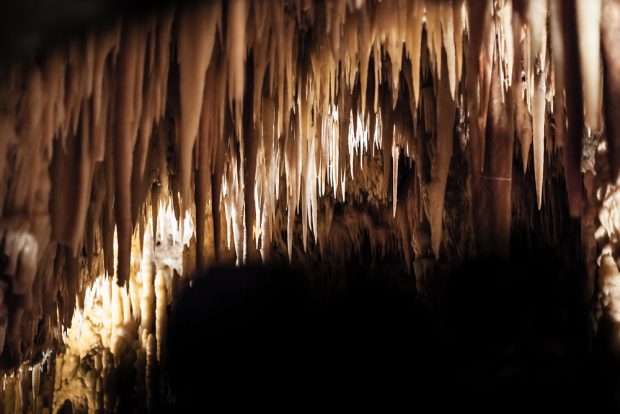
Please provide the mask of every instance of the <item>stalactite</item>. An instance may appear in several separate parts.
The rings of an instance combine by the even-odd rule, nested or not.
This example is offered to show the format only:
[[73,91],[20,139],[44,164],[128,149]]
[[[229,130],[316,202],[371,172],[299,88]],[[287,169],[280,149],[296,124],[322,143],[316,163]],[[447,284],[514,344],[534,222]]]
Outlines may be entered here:
[[132,223],[131,218],[131,187],[132,155],[136,139],[137,121],[139,114],[136,104],[138,92],[142,87],[138,75],[141,69],[139,64],[142,38],[141,28],[136,26],[128,25],[121,38],[123,46],[119,53],[117,95],[118,115],[116,121],[117,128],[115,132],[114,147],[115,193],[114,208],[118,231],[119,254],[117,272],[117,278],[119,285],[123,285],[128,278],[131,246]]
[[576,1],[576,24],[580,62],[580,66],[583,83],[583,94],[586,124],[593,132],[598,132],[602,129],[601,108],[602,99],[601,95],[602,89],[600,48],[601,0],[588,1],[590,2]]
[[534,168],[536,180],[537,203],[540,210],[542,202],[543,176],[544,170],[544,144],[545,138],[544,131],[546,106],[545,93],[545,83],[543,74],[537,75],[534,87],[535,89],[532,106],[533,118],[533,142]]
[[[366,13],[362,13],[358,27],[359,32],[358,35],[359,49],[358,53],[359,65],[360,91],[360,104],[362,112],[365,113],[367,106],[366,102],[368,90],[368,76],[370,56],[371,55],[372,41],[370,29],[370,16]],[[421,24],[419,30],[421,37]],[[411,30],[412,34],[415,30]],[[414,25],[413,27],[418,27]]]
[[[515,113],[516,129],[521,151],[521,158],[524,172],[527,172],[530,151],[533,139],[533,132],[532,117],[529,110],[529,91],[533,86],[527,82],[528,76],[529,58],[529,31],[524,30],[519,13],[513,16],[513,33],[515,45],[514,49],[517,60],[513,70],[513,83],[514,89],[513,96],[515,108]],[[521,78],[524,74],[525,81]]]
[[392,196],[393,216],[396,217],[397,206],[398,190],[398,174],[399,156],[400,152],[398,147],[393,140],[391,151],[392,161]]
[[146,374],[146,380],[147,402],[146,407],[148,411],[154,411],[156,407],[156,395],[155,391],[156,387],[156,375],[155,373],[157,357],[157,342],[155,336],[151,332],[148,336],[146,347],[146,354],[147,366],[145,376]]
[[466,16],[465,7],[465,0],[453,0],[453,17],[454,31],[455,53],[456,85],[459,85],[463,74],[463,60],[464,56],[463,52],[464,48],[464,33],[467,28],[467,23],[465,20]]
[[[456,106],[451,96],[449,86],[444,82],[439,81],[437,87],[437,118],[437,144],[431,170],[431,180],[429,188],[430,210],[430,217],[432,248],[436,258],[439,257],[442,234],[442,229],[445,194],[447,179],[453,147],[453,135],[454,123],[456,112]],[[447,69],[444,65],[444,75],[447,75]]]
[[[246,35],[245,30],[248,11],[248,6],[246,0],[232,0],[229,6],[228,19],[227,51],[229,52],[228,59],[230,74],[228,88],[231,101],[242,102],[244,91],[245,55],[246,51]],[[240,128],[240,119],[236,119],[236,125]],[[280,51],[287,54],[287,49]]]
[[[114,26],[95,37],[95,47],[93,84],[93,125],[99,125],[100,121],[105,119],[105,114],[103,113],[106,109],[108,103],[105,97],[107,93],[108,88],[104,86],[106,63],[111,53],[115,56],[120,40],[120,21],[117,21]],[[103,159],[104,154],[97,152],[99,156],[95,158],[99,161]]]
[[[564,164],[569,205],[571,215],[577,216],[581,214],[583,202],[583,181],[580,169],[582,141],[584,122],[584,117],[582,103],[581,73],[579,67],[579,55],[578,48],[572,47],[565,47],[564,52],[565,61],[564,68],[566,121],[566,144]],[[564,44],[569,45],[575,45],[577,41],[575,30],[576,22],[575,0],[562,2],[562,29]]]
[[[180,114],[178,140],[179,167],[181,178],[181,184],[182,200],[190,200],[190,185],[192,166],[192,156],[198,132],[202,105],[206,71],[210,61],[215,40],[216,30],[220,12],[220,2],[208,2],[200,5],[199,7],[185,10],[179,15],[178,58],[180,73],[179,91],[180,95]],[[243,26],[242,22],[239,26]]]
[[155,302],[155,298],[154,281],[156,269],[152,261],[152,256],[154,244],[152,235],[147,232],[145,238],[141,261],[142,261],[140,270],[141,276],[141,286],[142,290],[140,308],[141,323],[140,327],[142,331],[152,332],[155,318],[155,312],[154,308]]
[[545,1],[531,1],[529,5],[528,13],[527,13],[531,36],[530,55],[529,61],[530,65],[529,72],[533,85],[529,86],[531,89],[533,129],[533,146],[534,168],[536,183],[537,201],[539,210],[542,202],[542,197],[544,166],[544,151],[545,139],[544,132],[545,128],[546,100],[546,61],[547,39],[546,26],[547,6]]
[[206,265],[205,237],[207,214],[207,201],[208,194],[212,192],[211,185],[211,156],[210,152],[211,148],[208,144],[208,140],[210,136],[207,121],[208,117],[207,113],[208,103],[206,94],[208,89],[205,92],[202,119],[201,123],[197,148],[197,168],[195,174],[196,179],[195,186],[196,224],[196,241],[197,245],[196,258],[196,265],[197,269],[204,269]]
[[501,74],[501,59],[497,50],[494,59],[487,127],[485,132],[487,136],[484,171],[479,179],[474,178],[477,196],[474,208],[474,218],[476,225],[475,233],[479,254],[486,256],[508,257],[510,244],[510,233],[512,214],[511,192],[512,188],[513,137],[514,135],[512,101],[510,93],[504,99],[504,91]]
[[468,111],[473,120],[470,124],[470,149],[472,169],[475,174],[482,172],[483,164],[483,132],[477,118],[480,108],[480,101],[479,94],[471,92],[478,90],[479,86],[480,58],[483,38],[483,33],[489,30],[490,18],[488,17],[491,4],[488,0],[479,1],[473,0],[469,0],[467,4],[470,16],[482,16],[482,22],[469,25],[469,51],[467,61],[466,71],[468,75],[466,82],[467,98],[467,105]]
[[[481,39],[479,61],[480,59],[478,79],[479,91],[478,120],[478,127],[479,139],[478,148],[481,166],[483,172],[484,166],[484,157],[486,146],[486,128],[488,112],[488,108],[490,97],[492,70],[494,51],[496,46],[497,28],[493,21],[488,21],[489,27],[485,30]],[[492,9],[493,13],[497,13],[496,4],[493,4]]]
[[[477,253],[507,253],[510,238],[513,147],[520,154],[524,175],[532,174],[527,164],[532,143],[535,187],[539,209],[554,157],[562,157],[571,215],[580,216],[584,205],[580,166],[584,125],[609,148],[612,181],[618,178],[617,135],[613,122],[617,109],[616,2],[534,1],[441,1],[269,2],[238,0],[226,3],[217,0],[172,10],[166,9],[87,30],[82,39],[51,48],[29,64],[15,65],[0,80],[0,239],[12,285],[0,280],[0,355],[19,355],[12,367],[50,346],[53,334],[72,343],[66,328],[87,307],[86,292],[97,286],[109,321],[101,323],[100,345],[114,356],[97,370],[76,374],[85,355],[68,352],[59,367],[61,380],[88,382],[89,404],[112,409],[117,400],[101,391],[113,387],[113,372],[123,361],[124,350],[133,349],[143,379],[142,392],[155,405],[155,380],[165,349],[165,310],[171,297],[170,281],[192,270],[183,251],[194,236],[196,268],[213,263],[275,261],[286,255],[292,263],[318,251],[322,261],[333,255],[343,262],[362,249],[368,236],[373,256],[398,255],[420,283],[430,274],[435,260],[448,260],[451,239],[450,182],[466,183],[460,191],[472,203],[464,217],[475,216]],[[604,72],[599,72],[599,42],[603,52]],[[368,206],[372,214],[357,211],[356,204]],[[46,336],[43,345],[34,343],[37,335]],[[470,168],[459,175],[457,164]],[[226,229],[228,248],[221,244]],[[13,399],[20,393],[13,383]],[[118,286],[110,285],[114,272]],[[175,221],[174,231],[165,223]]]
[[166,339],[166,334],[165,336],[167,321],[166,312],[166,308],[168,304],[168,296],[165,284],[163,270],[160,270],[157,274],[155,280],[156,304],[156,327],[155,334],[157,341],[157,360],[162,361],[163,350],[165,349]]
[[[55,225],[54,232],[58,241],[69,246],[73,249],[75,255],[84,233],[88,203],[90,196],[93,177],[93,160],[89,143],[90,139],[89,134],[91,118],[88,107],[82,111],[79,136],[69,141],[66,150],[57,144],[54,154],[58,157],[53,161],[53,185],[60,191],[52,193],[52,214]],[[73,170],[77,166],[82,172],[76,177]],[[69,210],[73,214],[66,214]]]
[[[440,2],[440,8],[442,32],[443,35],[442,40],[447,59],[446,59],[448,79],[451,96],[454,101],[456,98],[457,76],[455,35],[454,28],[454,20],[453,11],[451,2]],[[440,56],[437,56],[438,60],[440,60]]]

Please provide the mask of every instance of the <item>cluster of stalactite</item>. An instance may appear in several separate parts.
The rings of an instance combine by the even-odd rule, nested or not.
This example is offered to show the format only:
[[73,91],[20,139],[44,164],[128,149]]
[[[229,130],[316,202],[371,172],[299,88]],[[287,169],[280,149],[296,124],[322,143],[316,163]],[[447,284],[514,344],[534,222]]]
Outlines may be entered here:
[[[86,289],[101,273],[113,278],[124,292],[131,292],[132,238],[144,243],[158,232],[158,220],[145,224],[169,201],[178,221],[196,223],[192,234],[178,236],[191,241],[194,253],[184,256],[186,269],[204,268],[208,262],[225,261],[231,251],[237,264],[272,260],[281,246],[290,260],[316,247],[322,256],[357,253],[367,237],[376,257],[397,252],[407,270],[420,277],[445,255],[508,255],[512,217],[513,160],[520,160],[524,171],[533,171],[538,209],[553,195],[543,192],[549,160],[557,157],[562,165],[571,215],[588,217],[586,232],[595,225],[597,202],[594,179],[598,146],[606,144],[598,156],[610,168],[603,182],[616,183],[620,161],[620,135],[607,120],[620,119],[620,49],[616,40],[620,9],[618,1],[506,0],[410,0],[288,1],[212,0],[154,13],[144,18],[127,18],[93,29],[79,38],[49,49],[30,61],[5,66],[0,74],[0,243],[4,256],[0,292],[0,368],[15,368],[23,361],[36,361],[62,337],[62,327],[70,325],[75,307],[83,309]],[[594,229],[584,237],[590,256],[597,256]]]
[[[69,325],[62,330],[62,346],[57,353],[47,352],[41,361],[34,364],[27,361],[17,370],[3,376],[0,391],[0,410],[4,413],[55,413],[71,407],[72,412],[153,412],[166,396],[165,371],[167,308],[172,298],[184,282],[181,278],[183,247],[189,245],[189,238],[181,236],[191,234],[192,228],[189,222],[177,224],[171,203],[161,205],[157,217],[149,217],[145,225],[150,227],[158,221],[158,231],[154,238],[148,230],[142,240],[137,231],[132,238],[132,260],[126,288],[118,286],[113,279],[101,274],[85,289],[81,306],[76,308]],[[118,250],[115,244],[114,258],[118,258]]]

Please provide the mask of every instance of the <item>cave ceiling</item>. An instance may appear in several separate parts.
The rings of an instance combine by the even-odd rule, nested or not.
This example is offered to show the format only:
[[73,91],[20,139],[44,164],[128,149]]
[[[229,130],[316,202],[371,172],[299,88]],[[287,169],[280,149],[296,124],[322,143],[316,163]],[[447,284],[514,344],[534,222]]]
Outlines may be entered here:
[[[436,266],[483,256],[509,257],[514,236],[557,244],[570,229],[586,272],[583,295],[593,296],[599,264],[605,295],[615,288],[619,214],[620,133],[613,121],[620,118],[620,1],[517,1],[414,0],[284,1],[215,0],[160,7],[143,13],[111,18],[79,31],[80,35],[51,41],[17,59],[5,60],[0,71],[0,249],[3,253],[0,283],[0,370],[12,371],[24,363],[41,361],[51,348],[75,340],[67,330],[76,314],[92,306],[95,297],[120,311],[106,317],[119,326],[135,320],[139,345],[151,355],[162,347],[154,306],[142,302],[172,297],[172,280],[216,264],[305,263],[347,263],[363,254],[369,262],[392,261],[422,289]],[[117,357],[124,343],[109,325],[96,341]]]

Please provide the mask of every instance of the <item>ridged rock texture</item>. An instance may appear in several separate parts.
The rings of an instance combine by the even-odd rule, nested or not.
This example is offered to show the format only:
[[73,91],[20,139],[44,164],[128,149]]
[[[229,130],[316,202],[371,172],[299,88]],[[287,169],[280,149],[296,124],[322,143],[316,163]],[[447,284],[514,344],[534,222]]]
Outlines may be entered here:
[[[613,299],[620,220],[617,207],[620,160],[620,135],[612,121],[620,118],[620,2],[616,0],[381,0],[313,1],[213,0],[116,20],[88,31],[85,35],[42,50],[38,57],[5,65],[0,72],[0,249],[3,253],[0,283],[0,370],[6,372],[0,398],[6,412],[33,411],[45,398],[41,369],[55,370],[54,408],[68,398],[81,408],[114,410],[111,394],[104,393],[115,366],[120,371],[125,348],[132,349],[143,379],[137,389],[151,405],[156,399],[154,367],[163,358],[165,311],[177,281],[213,263],[301,262],[311,253],[320,260],[345,262],[369,244],[374,259],[397,257],[422,291],[437,262],[456,262],[482,255],[508,256],[514,223],[543,222],[550,235],[562,220],[558,199],[566,201],[571,217],[581,220],[583,254],[590,277],[586,294],[594,294],[598,242],[604,249],[601,271],[607,297]],[[72,329],[78,319],[89,327],[82,342]],[[71,398],[72,380],[89,391]],[[52,364],[47,356],[64,345],[65,352]],[[109,315],[86,313],[98,303]]]

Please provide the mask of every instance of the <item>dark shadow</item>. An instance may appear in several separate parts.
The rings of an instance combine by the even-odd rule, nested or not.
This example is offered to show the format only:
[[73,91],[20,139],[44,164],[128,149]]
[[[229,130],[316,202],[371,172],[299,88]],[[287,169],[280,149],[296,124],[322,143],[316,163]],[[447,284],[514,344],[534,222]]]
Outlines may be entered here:
[[599,373],[584,351],[582,330],[572,318],[571,297],[557,287],[566,281],[553,281],[553,263],[536,260],[513,262],[488,259],[469,263],[451,271],[444,280],[440,298],[431,305],[420,303],[413,294],[400,292],[382,281],[381,275],[364,278],[366,282],[340,295],[330,297],[309,288],[302,272],[289,268],[254,267],[235,269],[213,269],[195,280],[192,287],[183,290],[172,305],[169,329],[169,380],[177,402],[166,407],[171,411],[194,412],[223,404],[229,405],[279,406],[295,410],[314,407],[364,406],[369,404],[396,405],[405,409],[488,408],[501,412],[538,407],[555,409],[592,407],[600,393],[589,383]]

